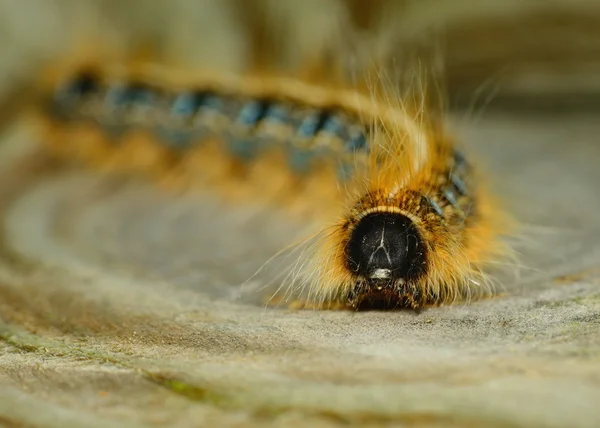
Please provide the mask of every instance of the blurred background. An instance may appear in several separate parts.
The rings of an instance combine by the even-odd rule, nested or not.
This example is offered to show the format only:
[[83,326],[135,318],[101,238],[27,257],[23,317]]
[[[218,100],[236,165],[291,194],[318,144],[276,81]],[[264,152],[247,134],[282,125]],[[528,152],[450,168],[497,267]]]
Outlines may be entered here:
[[600,2],[592,0],[385,0],[170,0],[52,0],[2,0],[0,6],[0,99],[19,100],[29,78],[34,78],[41,64],[69,51],[73,44],[87,37],[94,37],[122,50],[144,43],[160,49],[166,60],[189,66],[210,64],[217,67],[243,68],[253,55],[268,55],[282,63],[296,63],[303,60],[303,55],[324,47],[337,55],[363,45],[368,56],[390,56],[419,44],[434,44],[444,58],[446,82],[453,106],[470,106],[474,100],[492,100],[496,105],[509,103],[514,108],[520,107],[567,109],[597,105],[600,94]]

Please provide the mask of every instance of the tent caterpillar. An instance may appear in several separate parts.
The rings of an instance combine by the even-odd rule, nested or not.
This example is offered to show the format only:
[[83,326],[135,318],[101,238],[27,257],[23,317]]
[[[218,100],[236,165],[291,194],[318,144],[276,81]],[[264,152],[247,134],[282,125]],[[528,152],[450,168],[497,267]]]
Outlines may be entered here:
[[253,201],[280,198],[281,205],[320,225],[320,231],[293,273],[290,287],[309,291],[306,300],[324,308],[336,303],[353,309],[372,308],[418,308],[489,293],[489,277],[483,272],[487,262],[507,253],[499,235],[505,232],[504,221],[475,166],[452,140],[441,122],[429,116],[420,103],[409,104],[386,86],[373,88],[372,82],[331,85],[308,79],[265,73],[234,74],[184,73],[150,62],[102,64],[97,61],[83,61],[50,73],[40,114],[46,140],[56,152],[94,164],[126,170],[136,169],[160,177],[175,172],[190,186],[211,186]]

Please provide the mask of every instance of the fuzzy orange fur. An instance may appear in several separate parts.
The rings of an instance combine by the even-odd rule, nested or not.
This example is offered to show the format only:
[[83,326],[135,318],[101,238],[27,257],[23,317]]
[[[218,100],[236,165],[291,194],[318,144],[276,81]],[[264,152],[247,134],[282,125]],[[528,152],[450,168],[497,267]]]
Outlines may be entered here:
[[140,171],[162,181],[182,187],[211,186],[227,199],[239,203],[276,201],[282,207],[304,219],[310,218],[320,227],[289,278],[294,280],[283,287],[308,291],[307,301],[321,307],[346,303],[358,279],[346,268],[344,248],[354,227],[361,218],[372,212],[397,212],[410,218],[420,231],[427,246],[428,275],[412,285],[408,283],[403,305],[414,308],[480,296],[490,291],[490,278],[483,272],[487,263],[507,254],[508,250],[499,238],[507,229],[508,223],[476,171],[468,178],[476,184],[464,204],[476,203],[477,215],[467,221],[450,207],[444,209],[445,223],[432,213],[423,211],[420,201],[422,196],[434,197],[447,182],[454,145],[445,128],[429,115],[424,95],[408,99],[396,91],[388,80],[366,74],[361,78],[341,79],[339,70],[326,70],[317,66],[289,75],[260,71],[239,75],[231,73],[203,73],[196,70],[184,70],[151,61],[144,55],[108,59],[86,50],[86,55],[71,55],[66,62],[59,62],[45,74],[41,86],[46,93],[81,67],[97,69],[106,79],[141,80],[157,87],[210,89],[249,98],[267,97],[319,108],[336,107],[358,116],[370,131],[369,154],[357,154],[352,161],[356,168],[351,178],[345,183],[338,183],[332,163],[323,162],[304,178],[293,174],[285,164],[282,150],[272,150],[250,163],[244,164],[231,158],[217,138],[180,156],[171,153],[150,135],[135,130],[123,137],[119,145],[113,145],[101,131],[90,125],[61,125],[40,114],[38,119],[43,128],[43,138],[56,153],[113,171]]

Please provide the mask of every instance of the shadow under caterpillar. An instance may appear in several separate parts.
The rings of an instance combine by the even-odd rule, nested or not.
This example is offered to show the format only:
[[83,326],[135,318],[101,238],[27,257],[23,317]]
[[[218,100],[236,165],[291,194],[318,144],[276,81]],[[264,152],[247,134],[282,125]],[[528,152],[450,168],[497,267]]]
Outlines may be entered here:
[[452,139],[442,122],[430,117],[424,105],[410,104],[388,87],[375,89],[367,84],[324,84],[306,79],[257,73],[242,75],[224,73],[203,75],[179,72],[154,63],[112,64],[82,61],[48,74],[43,100],[36,115],[43,129],[43,138],[50,148],[67,158],[120,171],[137,170],[160,179],[170,177],[187,187],[211,187],[236,202],[275,202],[293,214],[316,225],[317,230],[303,250],[286,286],[307,292],[304,301],[316,307],[383,308],[420,308],[485,295],[491,291],[489,276],[485,272],[486,265],[509,252],[500,236],[506,232],[506,219],[485,186],[479,171]]

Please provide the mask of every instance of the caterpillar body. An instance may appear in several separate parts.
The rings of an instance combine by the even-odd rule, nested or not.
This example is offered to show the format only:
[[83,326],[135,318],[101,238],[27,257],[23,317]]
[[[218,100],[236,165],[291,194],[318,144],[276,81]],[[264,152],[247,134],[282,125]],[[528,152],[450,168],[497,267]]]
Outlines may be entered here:
[[321,308],[336,305],[352,308],[419,308],[491,292],[485,266],[507,251],[499,236],[505,232],[505,223],[473,162],[454,142],[441,122],[430,117],[421,105],[395,97],[390,89],[366,84],[333,84],[299,77],[256,73],[185,74],[153,63],[107,65],[82,61],[74,66],[59,68],[44,84],[44,95],[36,116],[43,129],[43,138],[54,152],[89,163],[127,171],[136,170],[159,177],[176,176],[188,186],[210,187],[226,195],[248,200],[278,201],[278,205],[315,224],[317,231],[287,285],[298,290],[307,290],[306,301]]

